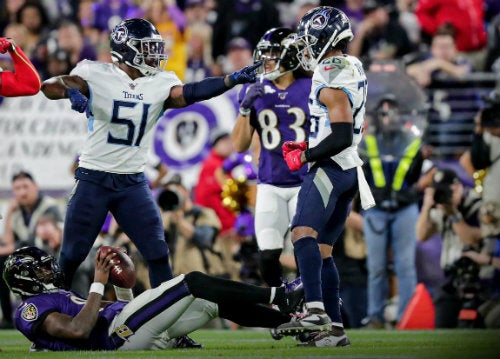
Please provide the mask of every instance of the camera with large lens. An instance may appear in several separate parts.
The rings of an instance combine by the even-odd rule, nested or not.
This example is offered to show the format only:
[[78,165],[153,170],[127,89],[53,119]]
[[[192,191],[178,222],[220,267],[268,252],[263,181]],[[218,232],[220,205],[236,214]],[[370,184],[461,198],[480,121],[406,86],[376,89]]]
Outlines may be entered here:
[[435,188],[434,197],[434,201],[436,204],[440,204],[444,205],[451,204],[452,200],[453,191],[450,185],[446,184],[444,185],[437,185],[433,188]]
[[180,198],[178,194],[176,192],[169,189],[164,189],[159,195],[157,201],[160,208],[161,208],[164,212],[177,210],[180,206]]
[[[445,288],[448,292],[456,292],[461,302],[461,310],[459,316],[459,327],[474,327],[479,325],[477,314],[477,309],[482,301],[482,287],[479,275],[480,269],[478,265],[471,259],[467,257],[461,257],[453,263],[444,268],[445,273],[450,279]],[[469,246],[464,246],[463,251],[476,250]],[[466,314],[470,313],[476,313],[472,316]]]

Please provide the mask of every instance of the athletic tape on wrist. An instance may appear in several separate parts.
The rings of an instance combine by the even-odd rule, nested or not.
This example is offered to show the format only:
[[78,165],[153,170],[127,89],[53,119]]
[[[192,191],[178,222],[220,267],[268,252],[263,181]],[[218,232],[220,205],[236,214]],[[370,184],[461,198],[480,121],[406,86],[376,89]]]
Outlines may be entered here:
[[95,283],[92,283],[89,290],[89,294],[92,293],[96,293],[101,295],[102,296],[103,296],[105,287],[103,283],[97,282],[93,282]]

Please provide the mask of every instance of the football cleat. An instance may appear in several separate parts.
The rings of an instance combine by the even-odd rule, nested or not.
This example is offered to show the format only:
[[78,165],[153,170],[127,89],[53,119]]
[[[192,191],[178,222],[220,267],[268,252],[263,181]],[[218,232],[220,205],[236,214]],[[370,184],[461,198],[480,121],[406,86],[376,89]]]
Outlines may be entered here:
[[300,340],[303,342],[297,345],[299,346],[306,347],[344,347],[350,345],[350,341],[345,333],[339,334],[341,335],[336,335],[331,329],[330,331],[318,332],[311,333],[311,334],[307,340]]
[[275,340],[281,340],[283,337],[283,335],[277,333],[277,329],[273,328],[271,330],[270,328],[270,333],[272,338]]
[[175,339],[175,343],[173,347],[173,348],[188,349],[199,349],[203,348],[203,345],[194,341],[194,340],[187,335],[183,335]]
[[295,317],[289,322],[285,323],[281,325],[276,328],[276,333],[288,336],[291,335],[291,336],[299,334],[306,331],[326,331],[330,330],[332,324],[331,320],[324,310],[317,308],[311,308],[305,316],[301,317]]

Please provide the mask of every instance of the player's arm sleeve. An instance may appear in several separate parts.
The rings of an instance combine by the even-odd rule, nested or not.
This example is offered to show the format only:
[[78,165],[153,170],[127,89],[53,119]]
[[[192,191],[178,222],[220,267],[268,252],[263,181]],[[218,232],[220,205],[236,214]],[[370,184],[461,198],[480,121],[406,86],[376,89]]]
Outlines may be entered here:
[[0,73],[0,95],[8,97],[19,96],[29,96],[37,94],[41,87],[41,81],[39,75],[33,65],[19,47],[14,47],[14,49],[9,51],[11,55],[14,66],[14,72],[4,71]]
[[331,157],[339,153],[350,146],[353,140],[353,124],[346,122],[336,122],[330,124],[332,132],[326,137],[316,146],[305,151],[305,157],[307,162],[311,162]]
[[198,82],[188,83],[183,86],[183,90],[182,94],[187,105],[200,101],[206,100],[216,96],[220,95],[228,90],[229,88],[224,81],[224,77],[210,77]]

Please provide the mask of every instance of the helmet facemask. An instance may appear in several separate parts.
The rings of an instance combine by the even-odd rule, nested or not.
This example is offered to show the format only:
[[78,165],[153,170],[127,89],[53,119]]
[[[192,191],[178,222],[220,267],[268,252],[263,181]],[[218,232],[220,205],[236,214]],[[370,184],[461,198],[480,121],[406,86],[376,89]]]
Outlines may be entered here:
[[157,29],[147,20],[134,18],[125,20],[114,28],[110,35],[111,58],[115,62],[124,63],[140,71],[143,75],[148,76],[153,75],[165,69],[167,57],[165,50],[165,43],[162,38]]
[[299,67],[299,63],[296,57],[296,49],[291,36],[290,36],[282,40],[281,44],[273,43],[266,40],[261,40],[258,44],[254,53],[254,62],[262,61],[262,65],[256,70],[257,74],[271,81],[275,80],[281,76],[291,71],[295,70]]
[[127,45],[134,50],[136,54],[133,60],[133,63],[125,62],[126,64],[139,70],[143,75],[148,76],[153,75],[158,72],[165,70],[167,57],[165,50],[165,42],[161,38],[157,39],[154,38],[138,39],[133,38],[127,41]]

